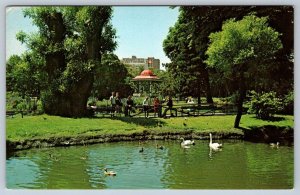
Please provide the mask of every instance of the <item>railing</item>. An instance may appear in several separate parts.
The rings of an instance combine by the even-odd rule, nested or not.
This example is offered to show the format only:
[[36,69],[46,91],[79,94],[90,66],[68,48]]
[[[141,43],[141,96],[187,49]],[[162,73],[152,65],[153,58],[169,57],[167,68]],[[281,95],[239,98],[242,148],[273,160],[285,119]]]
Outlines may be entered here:
[[[175,104],[172,108],[172,116],[177,117],[182,116],[180,117],[187,116],[202,116],[221,115],[236,114],[237,109],[236,105],[232,104],[200,104],[202,105],[194,104]],[[167,117],[171,116],[169,111],[165,112],[168,106],[164,105],[160,105],[157,112],[154,112],[154,106],[148,106],[148,109],[145,110],[143,105],[136,105],[128,110],[123,106],[120,112],[116,112],[111,106],[104,106],[98,107],[94,109],[96,115],[99,114],[103,116],[122,116],[122,115],[134,117],[136,116],[147,117]]]
[[11,111],[6,111],[6,116],[11,116],[11,118],[15,117],[13,116],[20,113],[22,117],[22,119],[24,114],[23,111],[19,111],[9,110]]

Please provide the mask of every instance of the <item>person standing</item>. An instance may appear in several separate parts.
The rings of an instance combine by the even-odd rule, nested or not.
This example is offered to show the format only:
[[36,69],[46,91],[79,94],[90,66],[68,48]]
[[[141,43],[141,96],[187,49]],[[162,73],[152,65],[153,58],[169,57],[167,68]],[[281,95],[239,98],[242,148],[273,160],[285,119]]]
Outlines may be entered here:
[[168,110],[170,110],[170,116],[173,116],[172,112],[173,106],[173,101],[171,96],[169,96],[167,100],[167,104],[165,105],[169,106],[164,110],[163,117],[165,117]]
[[131,118],[130,112],[131,114],[132,108],[133,110],[134,103],[132,99],[132,97],[133,96],[129,95],[126,102],[125,112],[125,116],[130,116]]
[[115,108],[116,112],[117,113],[121,113],[122,109],[122,106],[123,104],[119,95],[119,92],[116,92],[115,102],[116,106],[116,110]]
[[109,99],[111,103],[111,114],[113,117],[116,110],[116,101],[115,92],[112,92],[112,94]]
[[159,97],[154,97],[153,105],[154,109],[154,117],[156,117],[156,112],[158,115],[159,118],[160,116],[160,102],[158,98]]
[[149,113],[148,112],[150,104],[149,103],[149,98],[150,97],[146,96],[143,102],[143,110],[145,114],[145,117],[149,118],[148,117]]

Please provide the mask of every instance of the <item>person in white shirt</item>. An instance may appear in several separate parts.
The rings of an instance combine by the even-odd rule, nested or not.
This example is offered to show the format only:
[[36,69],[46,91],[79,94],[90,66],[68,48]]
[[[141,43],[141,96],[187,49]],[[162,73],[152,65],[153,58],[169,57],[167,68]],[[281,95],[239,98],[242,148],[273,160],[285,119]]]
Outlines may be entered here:
[[112,92],[112,94],[109,99],[111,103],[111,108],[112,106],[111,110],[112,112],[112,116],[114,116],[114,112],[116,111],[116,101],[115,92]]

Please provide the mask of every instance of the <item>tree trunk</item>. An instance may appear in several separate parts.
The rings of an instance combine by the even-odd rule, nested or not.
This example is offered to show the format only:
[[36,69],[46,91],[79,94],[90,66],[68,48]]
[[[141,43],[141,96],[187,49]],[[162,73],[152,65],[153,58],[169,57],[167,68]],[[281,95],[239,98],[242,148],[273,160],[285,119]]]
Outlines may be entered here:
[[234,126],[234,128],[238,128],[239,126],[243,111],[243,103],[246,96],[246,88],[245,83],[244,76],[243,74],[245,73],[241,73],[239,84],[239,96],[237,104],[237,115],[235,119]]
[[[64,93],[58,89],[60,78],[62,73],[66,67],[67,62],[65,56],[65,50],[63,47],[63,41],[64,43],[66,29],[63,22],[62,16],[59,12],[53,15],[50,15],[46,23],[51,33],[50,43],[54,45],[61,45],[62,48],[58,51],[50,52],[45,55],[46,61],[46,70],[48,74],[48,83],[47,89],[44,94],[43,100],[43,104],[45,113],[52,115],[56,115],[68,117],[80,117],[88,115],[87,104],[88,98],[90,95],[94,78],[93,71],[84,74],[80,80],[73,84],[71,89],[67,89]],[[100,39],[99,34],[95,33],[92,37],[87,44],[87,54],[89,59],[96,60],[100,60],[99,47],[99,41],[96,41],[96,39]]]
[[45,113],[52,115],[57,115],[67,117],[81,117],[86,116],[89,114],[87,108],[87,101],[89,96],[90,96],[93,80],[86,76],[86,77],[77,83],[70,92],[66,93],[61,93],[57,92],[47,97],[46,102],[45,106],[44,104]]
[[204,69],[203,74],[204,72],[204,76],[206,87],[206,95],[207,103],[211,103],[212,105],[213,101],[211,91],[210,83],[209,81],[209,77],[208,70],[206,69]]
[[199,95],[197,99],[198,106],[201,106],[201,96]]

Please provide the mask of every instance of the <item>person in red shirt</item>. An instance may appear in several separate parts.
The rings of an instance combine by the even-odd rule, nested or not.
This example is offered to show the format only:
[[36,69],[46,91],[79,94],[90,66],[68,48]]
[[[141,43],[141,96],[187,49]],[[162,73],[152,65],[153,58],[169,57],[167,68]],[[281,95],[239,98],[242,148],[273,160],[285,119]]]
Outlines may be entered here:
[[153,105],[154,107],[154,116],[155,118],[157,112],[158,116],[159,118],[160,116],[160,102],[158,98],[159,97],[154,97]]

